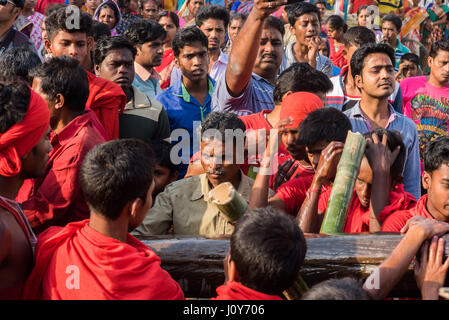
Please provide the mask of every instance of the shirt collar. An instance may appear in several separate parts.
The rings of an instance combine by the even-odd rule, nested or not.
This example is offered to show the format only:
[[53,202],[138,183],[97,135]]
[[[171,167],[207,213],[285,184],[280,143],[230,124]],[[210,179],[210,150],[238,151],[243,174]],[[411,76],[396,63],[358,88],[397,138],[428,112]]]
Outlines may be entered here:
[[[182,76],[179,81],[180,81],[181,90],[180,95],[182,97],[184,101],[190,103],[191,101],[191,96],[185,87],[182,81]],[[208,74],[208,93],[210,97],[212,97],[214,90],[214,85],[212,80]]]
[[51,139],[51,143],[54,147],[58,142],[61,146],[67,141],[73,138],[77,133],[91,118],[91,113],[94,111],[88,111],[83,114],[76,117],[58,133],[52,134]]
[[217,61],[222,63],[224,64],[228,64],[228,60],[229,58],[228,54],[226,54],[221,50],[220,49],[220,53]]
[[[365,122],[369,123],[368,119],[364,116],[360,107],[360,101],[358,101],[354,106],[354,107],[349,110],[349,116],[356,117],[360,117],[364,119],[366,121]],[[396,118],[395,110],[390,102],[388,102],[389,109],[390,113],[390,115],[387,126],[385,127],[388,127]]]
[[[209,185],[209,181],[208,181],[206,173],[199,175],[200,180],[198,184],[195,188],[192,194],[191,199],[193,201],[199,200],[203,197],[205,202],[209,201],[209,193],[211,189]],[[249,178],[240,170],[241,179],[237,191],[241,194],[244,199],[249,199],[250,192],[251,190],[249,182]]]
[[151,68],[151,71],[149,71],[137,62],[134,62],[135,69],[135,73],[144,81],[146,81],[153,78],[159,80],[161,79],[158,73],[156,72],[154,68]]

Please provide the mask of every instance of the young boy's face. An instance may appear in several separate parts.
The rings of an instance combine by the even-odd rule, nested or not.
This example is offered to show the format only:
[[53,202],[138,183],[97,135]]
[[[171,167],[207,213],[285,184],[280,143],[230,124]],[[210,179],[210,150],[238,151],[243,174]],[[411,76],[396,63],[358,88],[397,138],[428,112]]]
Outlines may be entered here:
[[56,57],[64,55],[77,60],[81,63],[84,61],[88,53],[88,41],[86,33],[81,32],[77,32],[71,33],[61,30],[50,40],[46,40],[45,45],[47,52],[51,53],[53,57]]
[[403,66],[402,72],[405,78],[417,76],[418,74],[418,67],[414,62],[405,60],[400,64],[403,64],[404,68]]
[[443,164],[437,169],[430,173],[424,171],[422,179],[423,188],[427,190],[428,197],[427,202],[427,209],[432,216],[436,219],[440,221],[449,222],[449,167],[447,164]]
[[373,175],[371,168],[366,157],[364,157],[361,164],[359,174],[356,181],[355,186],[355,190],[360,202],[364,208],[368,208],[370,202],[371,190]]
[[321,152],[328,146],[329,142],[324,140],[322,140],[310,146],[306,146],[306,150],[307,156],[315,171],[317,169],[319,161],[321,156]]
[[153,194],[153,198],[154,198],[160,193],[164,190],[167,185],[176,180],[177,176],[176,172],[173,174],[171,174],[169,169],[166,167],[159,165],[161,164],[157,164],[155,165],[154,174],[154,178],[155,186]]

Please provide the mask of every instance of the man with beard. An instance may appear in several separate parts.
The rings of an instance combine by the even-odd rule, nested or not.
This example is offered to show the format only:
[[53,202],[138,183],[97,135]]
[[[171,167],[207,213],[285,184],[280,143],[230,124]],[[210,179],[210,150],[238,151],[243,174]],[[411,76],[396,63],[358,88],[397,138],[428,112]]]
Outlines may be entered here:
[[[239,139],[244,136],[245,127],[243,123],[235,114],[228,113],[211,112],[201,124],[201,160],[205,173],[177,181],[167,186],[164,191],[157,196],[154,205],[149,211],[142,224],[134,230],[132,234],[142,236],[166,234],[173,224],[174,235],[199,235],[209,237],[216,237],[233,234],[234,226],[209,198],[209,191],[224,182],[229,182],[245,200],[249,200],[253,180],[244,175],[239,168],[238,161]],[[232,132],[230,136],[228,129]]]
[[232,112],[241,116],[259,112],[267,109],[274,110],[273,90],[282,60],[284,27],[280,20],[269,15],[277,10],[279,6],[286,4],[286,1],[255,0],[253,8],[240,32],[236,38],[232,48],[225,74],[218,79],[213,99],[213,110]]
[[404,170],[402,174],[404,178],[404,189],[411,194],[417,199],[421,197],[418,139],[416,127],[412,120],[399,113],[394,110],[393,106],[389,103],[388,98],[394,91],[395,80],[394,63],[395,60],[394,51],[391,47],[385,44],[374,44],[370,43],[363,46],[355,51],[351,59],[351,70],[355,85],[357,86],[361,93],[361,100],[356,103],[353,108],[349,109],[345,113],[351,121],[353,131],[364,134],[379,128],[400,131],[406,150]]
[[168,118],[165,110],[162,106],[156,99],[148,97],[133,85],[134,73],[134,59],[137,51],[133,45],[127,40],[120,36],[103,38],[97,43],[94,54],[94,62],[96,75],[113,82],[121,86],[127,97],[127,102],[124,113],[119,115],[119,138],[137,138],[147,142],[156,139],[164,139],[169,141],[170,131]]
[[135,68],[135,78],[132,84],[150,98],[154,98],[162,91],[159,83],[160,77],[158,73],[154,69],[155,66],[159,66],[161,64],[163,56],[163,46],[166,35],[165,29],[159,24],[152,20],[145,20],[141,19],[131,23],[124,33],[124,37],[132,43],[136,47],[137,51],[134,64]]

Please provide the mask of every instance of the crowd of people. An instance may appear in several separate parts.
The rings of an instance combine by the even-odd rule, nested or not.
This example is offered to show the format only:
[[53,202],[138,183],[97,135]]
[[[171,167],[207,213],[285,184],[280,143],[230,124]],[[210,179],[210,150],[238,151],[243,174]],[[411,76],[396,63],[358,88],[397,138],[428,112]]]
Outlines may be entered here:
[[[396,248],[364,284],[355,278],[331,279],[310,288],[302,299],[385,299],[406,272],[416,255],[415,274],[423,299],[439,299],[438,291],[445,283],[449,260],[444,258],[444,234],[449,231],[449,48],[448,7],[443,0],[398,1],[392,0],[307,1],[287,4],[286,0],[203,1],[143,0],[0,0],[0,299],[185,299],[182,287],[161,266],[161,259],[138,238],[155,235],[230,237],[230,250],[224,262],[225,283],[216,289],[218,300],[280,300],[296,280],[307,255],[306,235],[320,232],[349,130],[363,135],[366,145],[343,229],[344,234],[398,232],[405,234]],[[209,191],[227,181],[248,204],[248,209],[237,221],[229,218],[212,199]],[[369,285],[375,276],[379,286]]]

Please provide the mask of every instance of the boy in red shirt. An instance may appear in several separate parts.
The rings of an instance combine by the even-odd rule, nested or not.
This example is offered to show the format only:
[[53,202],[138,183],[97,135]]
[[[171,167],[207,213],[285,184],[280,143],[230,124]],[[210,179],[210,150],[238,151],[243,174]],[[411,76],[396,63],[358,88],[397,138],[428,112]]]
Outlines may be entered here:
[[103,127],[96,116],[91,110],[85,111],[85,104],[89,94],[89,86],[86,73],[76,60],[66,57],[58,57],[47,61],[33,71],[33,88],[46,102],[50,111],[50,124],[52,132],[50,141],[52,145],[44,176],[38,179],[27,179],[18,193],[17,201],[22,203],[22,207],[29,221],[35,232],[39,233],[51,225],[65,226],[68,222],[81,220],[88,217],[89,211],[79,184],[79,169],[86,153],[96,145],[106,141],[106,135]]
[[153,300],[185,299],[180,287],[160,265],[160,259],[151,249],[128,233],[128,228],[134,228],[141,224],[152,203],[154,156],[150,148],[142,141],[135,139],[123,139],[108,142],[97,146],[88,153],[83,163],[80,174],[81,185],[90,208],[90,219],[69,224],[63,228],[59,227],[51,227],[41,234],[38,240],[36,251],[36,264],[27,282],[24,295],[26,299],[99,300],[116,300],[120,299]]
[[238,220],[230,240],[230,250],[224,262],[226,283],[217,288],[217,297],[211,300],[283,300],[280,296],[282,292],[292,286],[297,277],[305,258],[307,248],[305,239],[303,234],[292,218],[272,208],[265,208],[249,211]]
[[424,171],[422,177],[422,187],[427,190],[427,194],[421,197],[413,209],[399,211],[393,214],[386,220],[382,226],[382,231],[391,232],[399,232],[404,226],[409,219],[415,216],[420,216],[444,222],[449,222],[449,140],[449,136],[441,136],[436,139],[432,140],[427,146],[425,150],[423,159],[424,165]]

